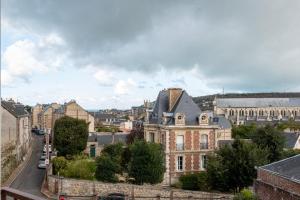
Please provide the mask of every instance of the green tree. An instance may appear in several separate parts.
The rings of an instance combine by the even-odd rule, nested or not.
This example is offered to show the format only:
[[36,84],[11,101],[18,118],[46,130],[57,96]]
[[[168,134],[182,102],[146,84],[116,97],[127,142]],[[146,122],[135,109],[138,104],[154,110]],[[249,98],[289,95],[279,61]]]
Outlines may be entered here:
[[281,132],[270,125],[266,125],[265,127],[261,127],[257,129],[256,130],[253,134],[252,138],[253,142],[259,146],[260,147],[266,149],[268,149],[269,153],[268,154],[268,158],[269,162],[273,162],[281,159],[282,157],[283,149],[285,141],[285,139]]
[[129,163],[129,176],[133,177],[138,185],[139,184],[148,183],[152,184],[159,183],[163,180],[163,175],[165,171],[164,160],[164,153],[161,145],[154,143],[148,143],[142,140],[136,140],[130,147],[131,155],[131,159]]
[[61,175],[64,169],[65,170],[67,166],[68,162],[65,158],[66,157],[59,156],[61,157],[56,157],[52,160],[53,166],[53,174],[58,174],[58,171]]
[[231,190],[238,191],[243,188],[253,184],[253,180],[256,176],[256,172],[255,167],[268,163],[267,162],[268,151],[264,149],[259,148],[254,144],[245,142],[238,139],[230,146],[226,146],[220,149],[215,156],[209,157],[207,173],[208,171],[208,179],[211,186],[214,189],[225,191]]
[[113,144],[105,146],[100,157],[98,157],[96,163],[97,163],[96,178],[101,181],[108,182],[116,182],[117,180],[116,174],[118,173],[122,173],[122,165],[121,167],[123,153],[124,151],[123,144],[121,143],[116,143],[118,144]]
[[86,148],[88,136],[88,123],[87,123],[83,120],[76,119],[66,116],[56,120],[54,127],[54,147],[58,150],[58,154],[62,156],[71,155],[75,155],[80,153]]
[[115,160],[111,159],[113,158],[106,153],[98,157],[97,156],[96,163],[97,166],[95,176],[97,180],[105,182],[117,182],[118,180],[116,176],[116,173],[120,171],[120,167],[118,163]]
[[252,125],[238,125],[238,126],[236,125],[232,127],[232,137],[235,138],[246,139],[250,139],[255,131],[256,131],[256,125],[254,124],[250,124]]

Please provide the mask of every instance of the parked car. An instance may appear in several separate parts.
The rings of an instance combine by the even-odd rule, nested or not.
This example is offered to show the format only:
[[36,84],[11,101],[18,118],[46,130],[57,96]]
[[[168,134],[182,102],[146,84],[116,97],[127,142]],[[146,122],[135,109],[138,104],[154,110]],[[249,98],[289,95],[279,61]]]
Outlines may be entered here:
[[[49,143],[53,142],[52,141],[52,138],[50,134],[49,136]],[[46,134],[43,140],[44,143],[46,143]]]
[[[49,151],[51,154],[52,150],[51,145],[49,145]],[[44,145],[43,152],[46,152],[46,145]]]
[[39,130],[36,128],[32,128],[31,132],[32,132],[37,134]]
[[44,135],[46,133],[42,130],[39,130],[35,133],[38,135]]
[[110,194],[109,194],[105,197],[99,197],[98,200],[126,200],[126,196],[124,194],[120,193],[112,193]]
[[43,163],[39,163],[38,166],[39,169],[46,169],[46,165],[44,161]]

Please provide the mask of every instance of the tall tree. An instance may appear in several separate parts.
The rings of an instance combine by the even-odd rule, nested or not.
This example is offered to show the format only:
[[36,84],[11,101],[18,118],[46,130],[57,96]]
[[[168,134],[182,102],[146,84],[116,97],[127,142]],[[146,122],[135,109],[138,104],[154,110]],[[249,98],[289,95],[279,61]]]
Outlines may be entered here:
[[255,124],[250,124],[252,125],[242,125],[236,126],[238,125],[233,126],[232,131],[232,137],[235,138],[246,139],[250,139],[255,131],[256,131],[256,127],[257,128]]
[[87,123],[83,120],[76,119],[66,116],[56,120],[54,127],[54,146],[57,150],[59,155],[62,156],[71,155],[75,155],[80,153],[86,148],[88,136],[88,123]]
[[213,189],[216,189],[226,191],[231,190],[238,191],[243,188],[253,184],[253,180],[256,176],[256,171],[255,167],[261,165],[266,164],[267,162],[268,151],[264,149],[259,148],[254,144],[245,142],[238,139],[230,146],[226,146],[222,148],[218,151],[216,155],[209,158],[208,167],[208,179]]
[[133,140],[139,140],[144,139],[144,128],[142,124],[136,124],[132,130],[131,131],[129,135],[128,134],[126,138],[126,142],[127,144],[131,144],[135,141]]
[[269,153],[268,152],[269,156],[268,158],[270,162],[273,162],[278,160],[282,158],[283,149],[285,141],[285,139],[281,132],[276,129],[270,125],[266,125],[265,127],[261,127],[257,129],[256,130],[253,134],[252,138],[253,142],[257,144],[259,147],[268,149]]
[[139,184],[148,183],[152,184],[159,183],[163,180],[163,175],[165,171],[164,160],[164,153],[161,145],[154,143],[148,143],[142,140],[135,140],[133,144],[130,146],[131,158],[129,165],[129,176],[133,177],[138,185]]

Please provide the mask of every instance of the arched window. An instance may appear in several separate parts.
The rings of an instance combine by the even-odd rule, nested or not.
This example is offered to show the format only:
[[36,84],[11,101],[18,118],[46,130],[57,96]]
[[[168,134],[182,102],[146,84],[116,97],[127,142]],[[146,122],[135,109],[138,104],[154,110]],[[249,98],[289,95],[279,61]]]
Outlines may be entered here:
[[249,111],[249,116],[252,116],[250,117],[254,116],[254,111],[252,110]]
[[240,110],[239,113],[240,116],[244,116],[244,111],[242,110]]
[[203,149],[208,149],[208,135],[207,134],[203,134],[202,136],[201,134],[200,148]]
[[229,112],[230,117],[231,116],[234,116],[234,111],[231,109]]

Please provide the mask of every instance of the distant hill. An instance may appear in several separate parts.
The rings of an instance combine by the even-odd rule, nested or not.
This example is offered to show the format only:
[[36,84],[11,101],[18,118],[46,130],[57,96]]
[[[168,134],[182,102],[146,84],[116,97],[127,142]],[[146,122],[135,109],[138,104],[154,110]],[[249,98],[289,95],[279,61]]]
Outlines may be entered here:
[[220,98],[286,98],[299,97],[300,99],[300,92],[279,93],[278,93],[279,92],[275,93],[233,93],[221,94],[207,95],[205,96],[193,97],[194,102],[204,111],[205,110],[213,110],[213,101],[215,97]]

